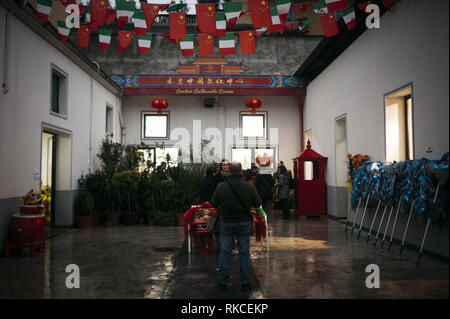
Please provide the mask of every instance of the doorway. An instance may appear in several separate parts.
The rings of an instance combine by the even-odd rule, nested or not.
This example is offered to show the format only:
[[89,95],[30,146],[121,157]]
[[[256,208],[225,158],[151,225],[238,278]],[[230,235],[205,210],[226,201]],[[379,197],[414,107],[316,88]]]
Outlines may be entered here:
[[345,215],[347,211],[349,203],[348,202],[348,195],[346,186],[348,178],[348,160],[347,156],[348,152],[347,131],[346,114],[345,114],[335,119],[335,165],[336,187],[336,212],[338,217]]
[[49,200],[45,213],[47,222],[47,224],[53,228],[55,224],[55,204],[56,174],[57,143],[57,137],[55,134],[43,131],[42,134],[41,157],[41,188],[44,188],[46,193]]

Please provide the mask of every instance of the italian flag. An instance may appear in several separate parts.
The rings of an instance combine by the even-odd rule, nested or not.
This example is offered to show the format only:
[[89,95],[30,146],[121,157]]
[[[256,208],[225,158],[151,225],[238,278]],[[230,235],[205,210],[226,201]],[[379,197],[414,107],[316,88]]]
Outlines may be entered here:
[[271,18],[272,25],[268,27],[268,33],[273,33],[278,32],[282,33],[284,32],[284,28],[279,15],[278,14],[277,8],[273,7],[275,8],[270,8]]
[[135,33],[138,36],[144,35],[146,34],[147,26],[145,16],[143,11],[136,11],[133,16],[133,18]]
[[232,31],[239,17],[243,15],[242,6],[242,2],[224,2],[226,3],[222,3],[222,4],[225,14],[226,19],[228,23],[229,29]]
[[104,28],[98,28],[99,36],[99,45],[101,50],[109,50],[110,46],[112,31],[112,30]]
[[193,43],[193,35],[186,35],[186,38],[180,40],[180,47],[182,52],[182,56],[191,56],[194,54]]
[[345,10],[341,11],[344,21],[346,24],[347,29],[350,30],[356,26],[356,18],[355,11],[353,7],[350,7]]
[[137,36],[138,41],[139,53],[142,54],[148,54],[150,51],[151,44],[152,38],[152,34],[149,34],[145,35]]
[[221,37],[225,37],[226,35],[226,21],[225,14],[222,12],[216,12],[216,29],[215,36]]
[[224,37],[220,37],[219,40],[219,54],[222,55],[228,55],[235,54],[235,41],[234,32],[226,32],[226,36]]
[[255,36],[259,38],[262,38],[267,32],[267,27],[263,27],[263,28],[256,29],[255,32]]
[[129,2],[117,0],[116,3],[117,24],[118,29],[120,29],[123,25],[127,23],[133,15],[135,11],[135,2]]
[[51,12],[52,4],[52,0],[38,0],[36,9],[37,11],[37,19],[41,21],[46,22],[48,21],[48,18]]
[[281,24],[284,24],[287,18],[291,5],[291,0],[275,0],[276,7],[278,12],[279,18],[281,20]]
[[317,2],[312,2],[315,14],[316,13],[321,15],[326,14],[328,13],[328,9],[325,0],[320,0]]
[[58,39],[63,42],[67,42],[70,32],[70,28],[68,28],[65,21],[58,20],[57,24],[58,32]]

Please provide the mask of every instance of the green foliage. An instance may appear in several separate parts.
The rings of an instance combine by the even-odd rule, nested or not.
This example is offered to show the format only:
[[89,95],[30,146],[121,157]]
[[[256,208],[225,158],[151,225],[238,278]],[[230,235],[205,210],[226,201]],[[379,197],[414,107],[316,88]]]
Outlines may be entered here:
[[94,173],[87,174],[81,176],[78,181],[80,189],[84,188],[91,194],[94,199],[94,210],[100,212],[105,212],[108,208],[108,203],[106,193],[105,194],[106,188],[106,177],[101,171],[97,171]]
[[125,171],[121,171],[116,173],[113,177],[112,183],[116,198],[121,211],[127,211],[128,213],[138,210],[138,202],[137,198],[138,186],[140,175],[137,171],[131,170],[127,170]]
[[[171,214],[182,213],[188,209],[194,204],[199,204],[200,190],[200,181],[205,175],[205,168],[211,164],[190,164],[179,163],[176,167],[172,158],[168,154],[165,160],[168,165],[163,174],[155,168],[155,163],[148,161],[145,165],[146,169],[142,172],[138,172],[139,165],[144,162],[143,152],[138,151],[149,147],[142,143],[138,146],[124,146],[119,143],[113,143],[109,135],[103,142],[100,153],[96,156],[101,160],[101,171],[81,177],[80,188],[82,184],[94,197],[94,207],[100,211],[115,212],[118,208],[123,212],[129,212],[140,211],[154,218],[160,218],[162,212],[171,212],[163,214]],[[157,147],[164,148],[164,143]]]
[[83,188],[81,188],[75,200],[74,208],[75,210],[75,214],[78,216],[91,216],[93,212],[94,208],[94,200],[92,196],[84,186]]

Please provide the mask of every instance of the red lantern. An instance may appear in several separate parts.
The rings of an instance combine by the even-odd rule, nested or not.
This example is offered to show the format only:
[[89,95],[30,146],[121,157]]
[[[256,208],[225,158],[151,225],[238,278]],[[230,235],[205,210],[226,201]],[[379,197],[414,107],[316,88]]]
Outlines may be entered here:
[[256,114],[256,110],[260,108],[262,105],[262,101],[259,99],[255,97],[253,97],[248,99],[247,99],[245,104],[247,108],[251,109],[252,116]]
[[152,101],[152,108],[156,109],[158,113],[159,117],[162,113],[162,111],[168,107],[168,102],[164,99],[160,97],[158,97]]

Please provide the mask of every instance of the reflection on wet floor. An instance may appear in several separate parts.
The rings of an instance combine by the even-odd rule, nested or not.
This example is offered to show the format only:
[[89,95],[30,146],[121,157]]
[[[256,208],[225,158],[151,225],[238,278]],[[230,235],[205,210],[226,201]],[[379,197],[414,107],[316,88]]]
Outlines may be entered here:
[[[427,257],[423,258],[420,268],[415,267],[417,252],[406,250],[401,258],[397,257],[398,247],[394,247],[392,252],[374,250],[363,241],[351,240],[345,233],[343,224],[323,218],[310,220],[294,217],[289,220],[279,220],[277,211],[269,215],[270,249],[268,253],[265,242],[257,243],[252,239],[251,256],[252,266],[250,276],[253,288],[250,292],[240,292],[238,256],[236,251],[230,269],[230,288],[225,292],[217,290],[218,254],[203,255],[195,251],[188,255],[182,227],[124,226],[110,228],[98,227],[87,230],[72,229],[47,241],[45,254],[36,254],[33,259],[26,254],[20,259],[10,258],[0,258],[0,298],[204,298],[393,298],[448,298],[448,264]],[[64,285],[68,274],[64,270],[68,264],[77,264],[80,268],[80,289],[69,289]],[[368,264],[377,264],[380,269],[380,289],[368,289],[364,283],[368,274],[365,270]]]

